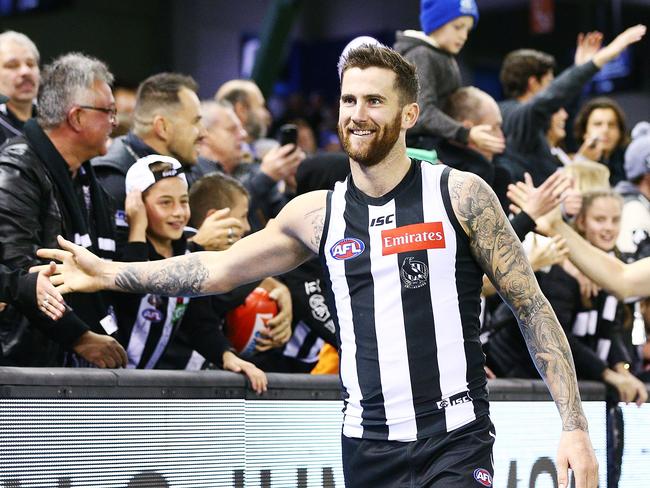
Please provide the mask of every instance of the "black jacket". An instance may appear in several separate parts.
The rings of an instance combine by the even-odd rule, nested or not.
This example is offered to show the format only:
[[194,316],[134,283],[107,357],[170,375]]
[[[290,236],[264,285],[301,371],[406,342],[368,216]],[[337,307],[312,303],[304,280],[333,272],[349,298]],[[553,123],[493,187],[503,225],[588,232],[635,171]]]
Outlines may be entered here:
[[[0,103],[0,144],[13,137],[21,135],[25,123],[16,117],[14,113],[9,109],[6,103]],[[36,117],[36,107],[33,105],[32,113],[32,117]]]
[[584,86],[599,70],[593,62],[589,62],[568,68],[552,81],[550,85],[524,104],[514,100],[507,100],[499,103],[503,121],[503,131],[507,139],[506,152],[500,157],[511,170],[513,178],[518,181],[523,180],[523,175],[526,171],[530,173],[536,186],[540,184],[558,168],[557,161],[550,151],[546,136],[552,115],[579,95]]
[[[505,213],[509,213],[508,207],[509,201],[505,193],[511,180],[508,172],[495,166],[494,162],[488,160],[477,152],[467,147],[448,141],[443,141],[435,148],[441,163],[456,169],[476,174],[494,189]],[[535,230],[535,223],[528,214],[522,211],[511,219],[511,224],[520,240],[524,239],[527,233]]]
[[9,303],[19,303],[25,306],[31,306],[35,307],[37,305],[35,292],[36,282],[38,275],[35,273],[27,273],[22,270],[11,270],[5,266],[0,265],[0,302]]
[[436,147],[436,151],[441,163],[459,170],[473,173],[479,176],[492,187],[495,177],[495,166],[493,162],[488,160],[482,155],[466,146],[463,146],[444,140]]
[[[43,264],[36,256],[37,248],[58,248],[56,237],[60,235],[73,240],[71,216],[49,170],[39,155],[52,150],[53,146],[44,149],[41,141],[21,136],[9,140],[0,149],[0,262],[12,269],[28,270],[33,265]],[[23,310],[29,317],[29,322],[42,332],[44,336],[29,331],[24,315],[13,307],[9,307],[0,316],[0,359],[4,364],[27,365],[61,365],[61,350],[57,345],[68,347],[89,329],[99,333],[104,332],[99,322],[106,314],[108,304],[104,293],[89,294],[69,294],[65,299],[74,311],[55,323],[41,314]],[[21,343],[28,341],[27,335],[36,334],[29,346],[22,347]],[[48,340],[44,337],[54,340],[57,344],[45,344]],[[41,129],[37,128],[42,137],[46,137]]]

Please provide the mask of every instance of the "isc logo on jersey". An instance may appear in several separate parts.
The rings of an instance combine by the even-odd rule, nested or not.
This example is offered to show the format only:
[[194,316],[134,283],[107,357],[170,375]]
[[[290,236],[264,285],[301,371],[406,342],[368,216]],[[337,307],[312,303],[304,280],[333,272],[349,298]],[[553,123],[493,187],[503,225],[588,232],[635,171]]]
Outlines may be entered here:
[[492,479],[490,473],[486,470],[482,468],[478,468],[473,471],[473,476],[477,482],[486,487],[492,487]]
[[354,238],[344,238],[335,243],[331,248],[330,251],[331,256],[335,259],[340,260],[352,259],[362,254],[365,248],[365,244],[361,240]]

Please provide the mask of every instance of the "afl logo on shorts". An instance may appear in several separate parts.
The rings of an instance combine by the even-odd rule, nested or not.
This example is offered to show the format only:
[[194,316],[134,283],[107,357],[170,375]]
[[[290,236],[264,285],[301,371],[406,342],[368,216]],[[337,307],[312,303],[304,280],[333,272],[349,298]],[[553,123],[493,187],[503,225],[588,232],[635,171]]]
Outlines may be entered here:
[[339,260],[345,260],[354,258],[362,254],[365,248],[365,244],[361,240],[354,238],[344,238],[335,243],[330,250],[330,253],[333,258]]
[[483,486],[488,487],[492,487],[492,479],[490,473],[486,470],[482,468],[476,468],[473,473],[475,480]]
[[153,322],[158,322],[162,320],[162,314],[159,310],[151,308],[147,309],[145,309],[142,313],[142,317],[146,320]]

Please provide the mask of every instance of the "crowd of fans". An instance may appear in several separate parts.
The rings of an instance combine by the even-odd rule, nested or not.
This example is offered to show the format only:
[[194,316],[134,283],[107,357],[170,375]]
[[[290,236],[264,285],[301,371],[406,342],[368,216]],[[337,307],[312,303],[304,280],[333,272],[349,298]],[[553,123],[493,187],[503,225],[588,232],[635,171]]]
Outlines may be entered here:
[[[38,49],[26,35],[11,31],[0,34],[0,91],[7,99],[0,106],[0,269],[1,278],[0,364],[16,366],[81,366],[182,369],[220,368],[245,373],[258,393],[266,388],[265,372],[337,372],[336,335],[326,300],[327,293],[318,261],[310,261],[290,273],[251,284],[224,295],[197,298],[101,293],[67,295],[65,310],[53,304],[46,314],[37,310],[34,297],[45,290],[55,297],[47,272],[27,274],[37,264],[36,249],[56,247],[58,234],[106,258],[127,261],[155,260],[202,250],[224,250],[249,233],[259,230],[294,196],[311,190],[328,189],[348,175],[349,164],[330,125],[333,117],[319,98],[307,107],[297,96],[282,117],[273,121],[262,92],[252,80],[231,80],[216,88],[214,99],[200,101],[194,79],[179,73],[158,73],[141,82],[137,89],[111,89],[114,77],[102,61],[80,53],[63,54],[41,70]],[[563,239],[545,237],[548,213],[559,212],[589,243],[628,262],[650,255],[650,123],[642,122],[629,132],[623,110],[613,99],[602,97],[584,101],[574,117],[575,148],[565,146],[569,108],[580,97],[584,86],[606,64],[645,35],[645,26],[627,28],[606,46],[599,32],[578,35],[574,65],[555,76],[555,60],[548,53],[527,49],[514,50],[504,58],[500,76],[506,99],[498,102],[477,87],[464,86],[455,58],[480,19],[475,2],[422,0],[421,29],[397,32],[394,48],[418,67],[420,119],[406,137],[409,147],[436,151],[441,163],[479,175],[492,186],[529,254],[530,262],[569,339],[579,378],[607,382],[627,401],[646,401],[644,382],[650,380],[650,341],[644,340],[650,325],[650,302],[642,296],[622,302],[593,283],[571,263]],[[489,377],[538,378],[513,315],[486,278],[484,288],[482,335]],[[278,304],[280,313],[268,321],[252,356],[240,358],[224,336],[225,317],[257,287],[263,287]],[[297,126],[298,142],[282,145],[267,136],[271,130],[289,121]]]

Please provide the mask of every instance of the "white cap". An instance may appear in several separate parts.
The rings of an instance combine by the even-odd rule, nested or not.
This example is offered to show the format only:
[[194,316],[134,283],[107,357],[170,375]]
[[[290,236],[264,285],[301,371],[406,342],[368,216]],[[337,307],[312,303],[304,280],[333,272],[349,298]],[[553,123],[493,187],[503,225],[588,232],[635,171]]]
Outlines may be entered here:
[[[188,185],[186,177],[183,173],[184,169],[180,162],[176,159],[172,157],[154,154],[139,159],[130,167],[126,175],[125,186],[127,194],[134,190],[139,190],[143,192],[161,179],[171,177],[177,177],[183,180],[186,186]],[[150,169],[150,165],[161,162],[171,164],[172,168],[166,171],[156,171],[155,173]]]
[[342,74],[342,69],[348,54],[351,50],[359,47],[363,45],[370,45],[385,46],[375,38],[368,36],[359,36],[350,41],[345,47],[342,52],[337,65],[339,77],[340,79]]

